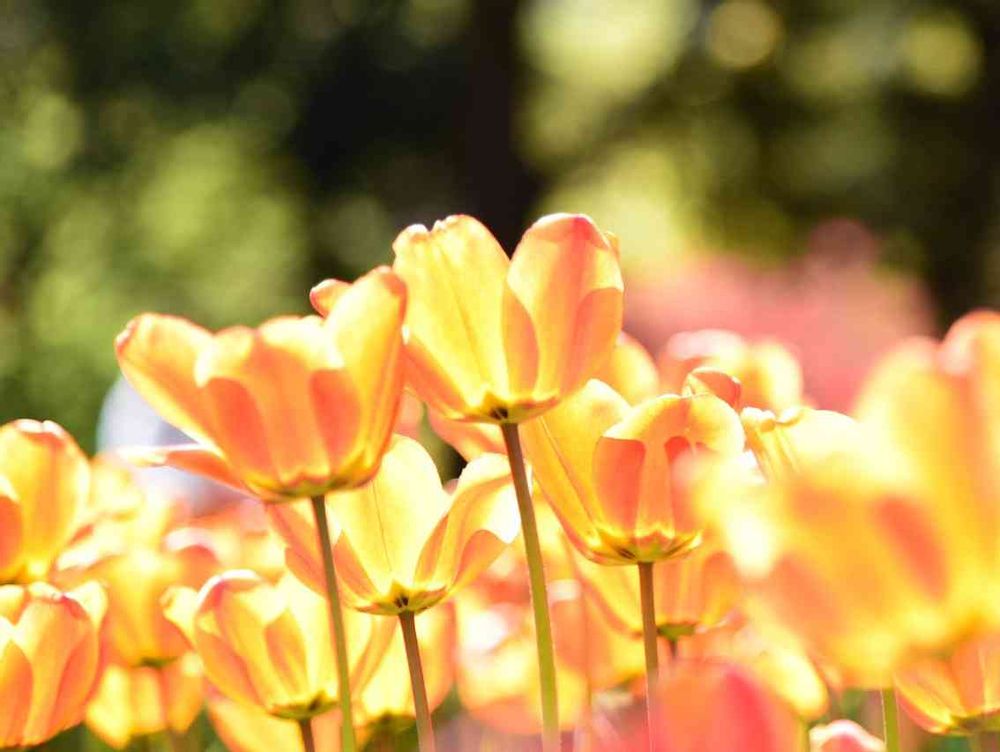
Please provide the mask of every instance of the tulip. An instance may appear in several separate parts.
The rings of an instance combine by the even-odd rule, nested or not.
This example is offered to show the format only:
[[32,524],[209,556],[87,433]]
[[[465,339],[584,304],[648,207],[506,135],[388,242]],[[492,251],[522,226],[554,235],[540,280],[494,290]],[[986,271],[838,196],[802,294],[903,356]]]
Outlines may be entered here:
[[661,393],[656,362],[642,344],[622,331],[619,336],[615,346],[605,364],[594,373],[593,377],[608,384],[633,405],[654,397]]
[[688,374],[696,368],[706,367],[727,373],[737,378],[741,385],[742,405],[777,412],[804,403],[801,367],[793,355],[781,344],[773,341],[749,342],[733,332],[715,330],[676,333],[668,342],[658,360],[662,388],[667,391],[678,392]]
[[179,735],[187,731],[198,715],[204,699],[202,674],[197,656],[190,652],[163,667],[141,666],[133,669],[116,663],[108,665],[87,708],[85,721],[89,729],[106,744],[117,749],[124,749],[135,738],[164,732]]
[[1000,731],[1000,634],[994,633],[964,641],[946,656],[926,658],[907,666],[896,673],[895,684],[901,706],[920,727],[934,734],[972,734]]
[[788,408],[777,416],[770,411],[749,407],[741,410],[740,417],[745,433],[748,447],[753,454],[761,471],[766,478],[774,479],[783,474],[794,474],[801,464],[818,462],[830,455],[864,441],[861,429],[853,419],[840,413],[803,407]]
[[88,501],[90,470],[87,459],[71,436],[57,424],[47,421],[17,420],[0,427],[0,530],[0,583],[29,582],[45,577],[55,560],[77,531]]
[[[406,317],[408,381],[419,396],[445,418],[499,424],[512,472],[528,560],[540,667],[543,711],[547,719],[544,745],[546,752],[553,752],[558,746],[557,692],[545,580],[530,492],[519,441],[518,423],[547,411],[584,384],[610,355],[621,327],[623,289],[616,241],[599,230],[589,218],[578,215],[555,215],[542,218],[525,232],[510,262],[491,233],[472,217],[454,216],[435,224],[431,231],[420,225],[407,228],[396,238],[394,268],[407,285],[411,298]],[[327,289],[318,289],[312,298],[322,311],[330,305]]]
[[396,418],[402,386],[401,327],[406,297],[402,283],[390,270],[380,267],[351,285],[338,282],[336,300],[325,320],[314,317],[272,319],[257,329],[234,327],[214,334],[180,318],[145,313],[132,321],[115,342],[119,363],[128,381],[165,418],[201,443],[147,453],[149,461],[173,465],[247,490],[269,502],[323,495],[328,490],[360,486],[374,476]]
[[[274,585],[249,570],[234,570],[212,577],[199,592],[183,587],[170,590],[165,597],[165,616],[181,629],[202,660],[206,676],[218,690],[232,699],[259,708],[274,717],[305,721],[335,706],[341,691],[329,641],[318,638],[327,630],[323,600],[289,575]],[[392,622],[378,622],[357,612],[348,612],[348,625],[352,635],[350,660],[351,680],[357,688],[363,687],[392,636]]]
[[115,342],[119,363],[126,377],[163,417],[198,440],[199,444],[144,452],[139,458],[150,464],[167,464],[208,476],[276,503],[311,496],[323,557],[331,629],[340,676],[345,751],[353,752],[355,746],[347,670],[347,649],[323,496],[327,491],[363,486],[376,472],[396,421],[403,386],[401,329],[407,295],[402,281],[390,269],[377,268],[353,284],[331,281],[325,285],[327,306],[326,319],[285,317],[270,320],[257,329],[235,327],[213,334],[182,319],[146,313],[131,322]]
[[37,582],[24,586],[10,585],[0,586],[0,693],[5,699],[0,714],[0,748],[17,748],[39,744],[82,721],[88,700],[100,676],[101,666],[99,632],[106,604],[103,590],[95,583],[90,583],[66,594],[45,583]]
[[882,740],[871,735],[856,723],[849,720],[837,720],[827,725],[814,727],[809,731],[810,747],[810,752],[885,752],[885,745]]
[[[433,460],[418,442],[402,436],[395,436],[373,481],[363,488],[330,496],[330,504],[341,529],[333,554],[343,582],[346,603],[357,610],[399,617],[410,660],[418,721],[424,748],[434,748],[413,622],[415,614],[430,608],[482,572],[517,535],[519,523],[506,457],[484,455],[467,466],[451,495],[444,491]],[[292,570],[316,589],[321,581],[316,548],[300,546],[315,537],[301,534],[302,517],[293,518],[296,513],[277,509],[271,513],[291,544],[288,561]]]

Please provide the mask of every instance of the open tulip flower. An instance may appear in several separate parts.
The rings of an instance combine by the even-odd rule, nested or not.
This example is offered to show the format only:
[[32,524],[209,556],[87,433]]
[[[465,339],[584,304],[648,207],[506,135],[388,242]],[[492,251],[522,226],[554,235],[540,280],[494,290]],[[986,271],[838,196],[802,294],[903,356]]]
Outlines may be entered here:
[[995,633],[964,641],[946,656],[926,658],[897,671],[895,684],[901,706],[920,727],[934,734],[971,734],[1000,731],[1000,635]]
[[[166,616],[182,629],[202,660],[206,676],[219,691],[238,701],[258,708],[275,717],[304,721],[329,709],[337,702],[339,689],[328,634],[327,613],[322,599],[289,575],[274,586],[253,572],[237,570],[212,577],[199,592],[184,587],[168,591],[165,604]],[[358,689],[369,679],[393,634],[394,623],[347,611],[347,628],[353,639],[349,642],[351,681]]]
[[[494,422],[520,422],[547,409],[582,385],[610,354],[621,325],[623,288],[616,245],[586,217],[578,215],[554,215],[542,218],[527,230],[510,261],[492,234],[472,216],[454,216],[436,223],[430,231],[419,225],[405,229],[394,242],[394,269],[405,282],[410,296],[406,318],[408,378],[418,395],[446,418]],[[323,312],[329,307],[327,288],[314,289],[313,302]]]
[[76,533],[88,503],[90,487],[90,468],[88,460],[71,436],[57,424],[47,421],[17,420],[0,427],[0,566],[0,583],[29,582],[44,578],[61,552]]
[[193,652],[189,652],[180,658],[162,667],[143,666],[132,668],[117,664],[108,664],[94,695],[88,704],[85,721],[89,729],[106,744],[117,749],[123,749],[134,739],[167,731],[172,734],[183,734],[192,724],[201,710],[204,699],[204,682],[199,660]]
[[838,720],[826,725],[813,727],[809,732],[810,752],[885,752],[886,748],[883,741],[869,733],[855,722],[848,720]]
[[701,330],[674,334],[658,358],[662,390],[678,393],[684,381],[691,371],[698,368],[709,368],[727,373],[740,381],[743,406],[779,412],[804,403],[802,373],[798,361],[782,344],[773,341],[749,342],[733,332],[718,330]]
[[[360,489],[329,495],[327,505],[341,529],[333,551],[348,605],[374,614],[393,615],[408,611],[418,613],[446,598],[451,592],[477,576],[517,535],[519,522],[505,458],[487,454],[467,466],[451,494],[443,490],[434,462],[420,444],[404,436],[395,436],[373,481]],[[314,535],[301,532],[309,517],[291,507],[270,510],[277,528],[290,545],[287,555],[290,568],[318,592],[322,592],[322,572]]]
[[148,313],[134,319],[117,339],[116,348],[121,369],[133,386],[166,420],[195,438],[199,444],[148,451],[139,456],[148,463],[172,465],[247,490],[269,502],[317,496],[330,490],[361,485],[374,475],[396,419],[402,386],[401,328],[407,295],[400,279],[387,268],[378,268],[352,284],[337,283],[330,294],[333,299],[326,319],[285,317],[270,320],[257,329],[234,327],[214,334],[184,319]]
[[104,593],[99,584],[89,583],[73,591],[64,593],[45,583],[37,582],[24,586],[10,585],[0,586],[0,694],[4,699],[0,713],[0,748],[17,748],[39,744],[81,721],[102,669],[99,633],[106,605]]
[[631,407],[619,394],[602,382],[593,379],[578,393],[553,410],[522,427],[525,449],[536,479],[560,519],[569,538],[585,557],[602,564],[631,564],[657,561],[685,554],[699,543],[701,529],[691,510],[683,482],[688,455],[703,452],[731,457],[742,451],[744,438],[736,411],[713,395],[681,396],[668,394]]
[[760,470],[766,478],[773,479],[795,473],[802,464],[814,463],[843,449],[851,448],[866,440],[856,421],[840,413],[803,407],[788,408],[776,416],[772,411],[749,407],[741,410],[740,417],[746,437],[748,449],[752,452]]

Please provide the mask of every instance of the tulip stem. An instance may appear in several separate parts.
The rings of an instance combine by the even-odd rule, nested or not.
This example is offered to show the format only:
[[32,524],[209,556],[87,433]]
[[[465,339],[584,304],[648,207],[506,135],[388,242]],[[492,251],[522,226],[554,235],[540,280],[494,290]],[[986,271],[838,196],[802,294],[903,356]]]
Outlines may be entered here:
[[356,743],[353,720],[348,657],[345,629],[337,579],[334,566],[325,499],[321,495],[312,498],[312,506],[317,529],[320,551],[323,565],[336,665],[338,676],[338,691],[341,716],[341,745],[343,752],[356,752]]
[[901,752],[900,741],[897,703],[894,689],[890,687],[886,689],[881,689],[881,695],[883,715],[884,737],[886,745],[886,752]]
[[637,564],[639,577],[641,614],[642,618],[646,674],[646,692],[647,732],[650,750],[657,749],[653,736],[658,730],[656,715],[655,691],[658,681],[658,653],[653,582],[653,562],[640,562]]
[[297,720],[301,736],[303,752],[316,752],[316,749],[311,718],[305,718]]
[[560,748],[557,690],[553,642],[543,562],[537,527],[517,425],[510,423],[500,423],[506,448],[516,494],[529,575],[530,591],[533,609],[541,691],[543,730],[543,752],[558,752]]
[[968,738],[970,752],[984,752],[985,748],[982,735],[973,732]]
[[421,659],[415,624],[415,614],[411,611],[401,611],[399,617],[409,670],[415,710],[419,748],[420,752],[436,752],[436,746]]

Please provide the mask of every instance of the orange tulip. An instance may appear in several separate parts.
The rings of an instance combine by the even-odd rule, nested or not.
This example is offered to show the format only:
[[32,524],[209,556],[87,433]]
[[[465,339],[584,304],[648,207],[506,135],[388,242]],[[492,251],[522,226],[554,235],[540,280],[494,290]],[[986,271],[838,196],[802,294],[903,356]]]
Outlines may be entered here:
[[[398,630],[359,699],[361,707],[360,716],[371,729],[384,728],[396,730],[400,723],[411,724],[415,713],[402,632]],[[428,658],[422,662],[429,708],[432,711],[442,704],[454,684],[456,665],[456,615],[451,603],[429,611],[415,622],[420,653]]]
[[870,734],[856,723],[849,720],[837,720],[827,725],[814,727],[809,731],[810,747],[810,752],[885,752],[885,745],[882,740]]
[[[330,495],[327,500],[330,516],[339,523],[340,533],[333,551],[346,603],[357,610],[386,615],[422,611],[441,601],[478,575],[517,535],[519,524],[506,458],[487,454],[467,466],[451,495],[444,491],[433,460],[418,442],[396,435],[373,482],[359,489]],[[323,592],[323,576],[315,534],[311,534],[308,510],[290,505],[270,510],[277,529],[289,544],[288,563],[293,572],[318,592]]]
[[406,292],[400,279],[387,268],[378,268],[351,285],[331,284],[329,297],[335,299],[325,320],[316,317],[272,319],[257,329],[234,327],[215,334],[182,319],[147,313],[133,320],[115,342],[123,374],[163,417],[198,440],[200,444],[146,451],[138,457],[150,464],[168,464],[248,490],[269,502],[321,495],[329,490],[359,486],[373,477],[395,422],[402,388],[401,325],[405,310]]
[[749,342],[733,332],[715,330],[676,333],[668,342],[658,360],[661,378],[661,387],[666,391],[679,392],[687,375],[696,368],[706,367],[727,373],[737,378],[741,385],[742,406],[754,407],[778,412],[804,402],[801,368],[793,355],[782,345],[773,341]]
[[752,614],[768,623],[776,624],[800,638],[810,653],[837,672],[846,686],[877,688],[890,687],[893,672],[922,653],[947,647],[959,636],[981,627],[999,597],[988,568],[967,550],[966,541],[953,539],[937,522],[936,510],[885,480],[882,455],[870,453],[863,447],[800,463],[796,472],[767,483],[718,481],[727,474],[717,473],[714,481],[698,491],[714,509],[721,537],[749,586]]
[[45,577],[55,560],[76,532],[88,503],[90,471],[87,459],[71,436],[57,424],[47,421],[17,420],[0,427],[0,530],[0,583],[28,582]]
[[[610,354],[621,326],[623,289],[616,245],[586,217],[579,215],[552,215],[539,220],[526,231],[510,262],[491,233],[472,217],[455,216],[436,223],[431,231],[419,225],[404,230],[394,242],[395,270],[408,286],[410,301],[406,317],[408,378],[418,395],[433,409],[450,419],[516,423],[541,413],[583,385]],[[329,308],[329,292],[322,286],[314,291],[313,302],[321,312]]]
[[[655,619],[659,634],[674,639],[716,626],[726,618],[737,604],[741,591],[738,575],[729,554],[713,545],[707,544],[699,547],[684,558],[659,562],[653,568]],[[613,624],[636,635],[642,634],[639,585],[632,567],[603,566],[585,561],[580,563],[582,575],[588,590]]]
[[251,569],[273,583],[279,580],[286,572],[284,543],[270,525],[266,509],[271,507],[258,504],[249,499],[242,499],[213,513],[192,518],[181,529],[193,539],[207,538],[207,542],[221,560],[221,569]]
[[89,698],[100,676],[99,631],[106,603],[104,593],[99,585],[92,583],[65,594],[47,584],[38,582],[23,586],[0,586],[0,694],[4,699],[0,717],[0,748],[17,748],[39,744],[81,721]]
[[[201,658],[207,678],[224,694],[243,703],[258,707],[273,716],[297,720],[313,717],[333,707],[338,697],[338,685],[328,633],[327,611],[323,599],[289,576],[273,586],[254,572],[234,570],[211,578],[198,593],[186,587],[169,591],[164,602],[167,617],[183,630]],[[393,621],[378,621],[354,612],[346,612],[347,628],[353,638],[349,643],[352,687],[363,688],[392,635]]]
[[774,479],[784,474],[794,473],[802,463],[814,463],[841,450],[850,448],[864,440],[858,424],[848,416],[836,412],[800,407],[788,408],[778,416],[769,411],[749,407],[742,410],[740,416],[747,440],[747,446],[754,455],[758,465],[765,477]]
[[106,744],[117,749],[124,749],[134,738],[159,733],[169,729],[173,733],[182,734],[191,726],[201,709],[204,697],[202,673],[197,656],[193,653],[188,653],[179,659],[159,668],[145,666],[133,668],[112,664],[106,668],[96,691],[87,708],[85,721],[89,729]]
[[578,393],[547,414],[522,426],[525,451],[539,484],[571,540],[583,555],[601,564],[623,564],[655,561],[685,554],[699,543],[701,530],[690,509],[685,480],[688,455],[705,451],[726,456],[740,453],[745,442],[737,414],[725,402],[711,395],[681,396],[667,394],[630,408],[626,401],[603,382],[592,380]]
[[919,726],[934,734],[967,734],[1000,730],[1000,634],[993,633],[985,636],[964,641],[947,656],[927,658],[904,668],[896,674],[896,687],[900,705]]
[[[299,728],[294,721],[274,717],[253,706],[246,705],[215,692],[210,695],[207,707],[209,717],[217,734],[229,752],[305,752]],[[330,710],[313,718],[311,722],[316,748],[325,752],[337,752],[341,749],[340,738],[340,716],[336,710]],[[359,734],[359,742],[364,742],[364,736]]]

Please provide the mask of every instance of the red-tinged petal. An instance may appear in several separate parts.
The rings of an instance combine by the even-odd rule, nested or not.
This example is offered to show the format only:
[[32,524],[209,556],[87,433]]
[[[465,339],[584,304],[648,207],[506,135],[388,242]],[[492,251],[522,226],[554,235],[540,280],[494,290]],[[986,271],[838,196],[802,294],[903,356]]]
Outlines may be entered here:
[[131,448],[118,452],[124,459],[133,464],[148,467],[168,466],[213,480],[242,492],[248,490],[234,470],[217,450],[198,445],[185,445]]
[[493,235],[479,222],[469,216],[454,216],[436,223],[431,231],[422,226],[410,226],[398,236],[393,246],[396,256],[393,268],[405,282],[410,295],[406,318],[408,359],[412,372],[408,378],[423,400],[449,417],[491,417],[479,414],[489,393],[503,394],[507,393],[507,368],[503,348],[502,298],[509,262]]
[[312,288],[309,295],[310,301],[314,309],[322,316],[327,316],[334,306],[341,295],[349,289],[350,283],[344,281],[333,279],[328,279],[319,283]]
[[0,542],[0,582],[9,582],[18,574],[23,565],[23,524],[21,506],[13,489],[6,480],[0,477]]
[[742,385],[738,379],[722,371],[705,367],[700,367],[692,370],[685,378],[681,394],[688,395],[710,394],[718,397],[735,409],[740,407],[742,396]]
[[512,395],[524,395],[540,402],[564,397],[582,386],[608,360],[621,329],[623,287],[617,258],[607,238],[588,218],[581,215],[552,215],[541,219],[526,231],[512,258],[503,299],[504,343]]
[[351,458],[351,472],[338,483],[339,487],[357,486],[369,480],[378,468],[379,459],[386,449],[399,411],[403,385],[403,359],[402,326],[407,309],[407,290],[401,278],[387,267],[379,267],[358,280],[338,297],[323,326],[333,339],[351,388],[345,382],[314,384],[313,398],[331,459]]
[[206,412],[194,378],[195,364],[199,354],[210,344],[212,336],[208,331],[182,318],[157,314],[143,314],[130,322],[116,340],[115,346],[119,364],[124,375],[141,396],[167,421],[194,437],[207,442],[212,440],[212,421]]
[[16,748],[22,745],[23,732],[31,709],[32,698],[35,692],[31,662],[17,642],[13,627],[5,620],[0,619],[0,692],[5,699],[0,708],[0,744],[5,748]]

